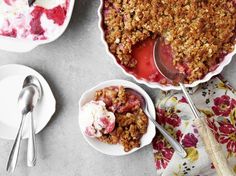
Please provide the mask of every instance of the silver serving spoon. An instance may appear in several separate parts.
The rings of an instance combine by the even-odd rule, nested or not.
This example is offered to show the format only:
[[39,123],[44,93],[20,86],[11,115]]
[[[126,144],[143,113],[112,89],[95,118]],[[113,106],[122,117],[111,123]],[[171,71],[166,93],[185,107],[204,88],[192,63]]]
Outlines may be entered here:
[[155,119],[151,117],[150,112],[149,114],[148,106],[145,99],[140,93],[133,89],[129,88],[125,88],[126,92],[129,92],[137,96],[139,99],[141,103],[141,106],[143,110],[147,116],[152,122],[161,133],[171,145],[176,152],[183,158],[187,156],[187,154],[183,147],[170,135],[169,134],[161,125],[157,123]]
[[177,69],[175,69],[173,65],[170,67],[169,65],[165,64],[159,53],[159,47],[162,41],[163,43],[164,41],[164,39],[160,38],[158,38],[155,43],[153,52],[154,58],[154,60],[156,67],[163,76],[174,83],[180,84],[179,85],[185,96],[195,117],[198,118],[200,118],[200,116],[199,112],[193,102],[184,84],[184,80],[186,76],[184,73],[180,73]]
[[38,100],[39,96],[39,92],[36,86],[32,85],[29,86],[22,89],[18,98],[19,109],[22,115],[22,117],[19,129],[18,130],[17,136],[16,136],[14,144],[9,157],[7,165],[7,171],[9,172],[13,172],[16,166],[16,165],[18,158],[20,146],[22,138],[22,133],[26,116],[28,113],[32,112],[32,111],[36,104]]
[[[30,128],[28,141],[27,156],[27,164],[30,168],[31,167],[35,166],[37,157],[36,150],[36,143],[34,127],[34,121],[32,111],[31,114],[30,112],[31,116],[29,119],[29,126]],[[36,76],[30,75],[26,77],[23,83],[23,88],[27,87],[32,85],[36,87],[38,91],[38,102],[41,99],[42,95],[42,89],[41,85],[39,81]]]

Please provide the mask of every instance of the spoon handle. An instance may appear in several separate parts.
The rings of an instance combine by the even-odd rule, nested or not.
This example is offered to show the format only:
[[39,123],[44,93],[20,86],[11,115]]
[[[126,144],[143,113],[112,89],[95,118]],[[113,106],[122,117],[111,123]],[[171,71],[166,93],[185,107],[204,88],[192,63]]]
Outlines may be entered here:
[[195,118],[200,118],[200,114],[193,102],[192,99],[189,94],[184,84],[183,83],[179,83],[180,86],[183,92],[186,99],[187,99],[187,103],[188,102],[192,112]]
[[30,122],[29,126],[30,127],[29,130],[28,147],[27,152],[27,163],[28,167],[34,167],[36,163],[36,152],[35,137],[34,124],[33,113],[31,112],[29,112],[30,117],[29,118],[29,124]]
[[21,142],[22,138],[22,133],[25,120],[25,115],[23,115],[21,121],[20,126],[18,130],[17,135],[15,139],[14,144],[11,151],[8,161],[6,170],[9,172],[13,173],[15,169],[17,163],[19,152]]
[[155,119],[151,117],[149,113],[146,112],[148,111],[144,112],[148,115],[149,119],[153,122],[156,127],[161,133],[165,138],[171,145],[174,149],[180,156],[184,158],[185,156],[186,158],[187,154],[186,152],[180,143],[173,138],[163,127],[154,120]]

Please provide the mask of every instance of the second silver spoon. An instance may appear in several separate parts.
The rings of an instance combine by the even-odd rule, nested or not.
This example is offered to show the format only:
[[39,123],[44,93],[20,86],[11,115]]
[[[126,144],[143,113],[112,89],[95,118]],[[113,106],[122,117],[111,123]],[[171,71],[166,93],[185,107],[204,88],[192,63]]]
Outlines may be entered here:
[[18,100],[19,109],[22,115],[22,117],[19,129],[18,130],[17,137],[16,135],[15,141],[10,154],[7,165],[7,171],[9,172],[13,172],[16,166],[18,158],[21,141],[22,137],[22,133],[26,116],[29,113],[31,113],[37,102],[39,97],[39,93],[36,87],[37,86],[30,85],[30,86],[23,88],[21,92],[20,93]]
[[[34,124],[33,112],[31,112],[31,117],[29,117],[29,126],[30,124],[29,133],[28,143],[27,154],[27,165],[30,167],[32,167],[36,165],[37,156],[36,145],[35,133]],[[37,77],[33,76],[34,75],[30,75],[26,77],[23,84],[23,88],[26,87],[30,86],[32,85],[36,87],[38,92],[38,99],[36,103],[41,99],[42,95],[42,89],[41,84]]]

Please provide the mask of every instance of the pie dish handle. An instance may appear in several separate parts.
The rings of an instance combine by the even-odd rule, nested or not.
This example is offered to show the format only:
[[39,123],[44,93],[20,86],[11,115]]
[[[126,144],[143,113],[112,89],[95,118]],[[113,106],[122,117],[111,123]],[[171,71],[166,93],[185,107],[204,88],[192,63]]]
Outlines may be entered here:
[[221,146],[217,141],[211,130],[208,126],[205,120],[202,120],[205,118],[200,118],[202,119],[195,119],[194,122],[204,143],[206,148],[206,150],[211,160],[212,161],[218,175],[219,176],[226,176],[224,175],[231,176],[235,176],[234,172],[233,171],[228,165],[228,163],[224,154]]
[[21,53],[30,51],[39,45],[40,44],[35,41],[25,40],[15,39],[17,38],[15,38],[0,36],[0,49],[3,50],[9,51],[12,52],[17,52]]

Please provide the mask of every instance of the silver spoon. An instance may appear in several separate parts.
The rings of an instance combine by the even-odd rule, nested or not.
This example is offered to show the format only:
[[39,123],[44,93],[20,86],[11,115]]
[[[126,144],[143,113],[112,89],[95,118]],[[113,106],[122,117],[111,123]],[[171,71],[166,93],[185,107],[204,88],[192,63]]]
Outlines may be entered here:
[[16,136],[14,144],[9,157],[7,165],[7,171],[9,172],[13,172],[16,166],[16,165],[18,158],[20,146],[22,138],[22,133],[26,116],[28,113],[32,112],[32,111],[36,104],[38,100],[39,94],[39,92],[36,86],[32,85],[29,86],[24,88],[23,88],[18,98],[19,110],[21,111],[22,117],[19,129],[18,130],[17,136]]
[[[37,158],[36,149],[36,143],[34,127],[34,121],[32,112],[31,111],[31,116],[29,120],[30,121],[29,124],[30,128],[28,141],[27,156],[27,164],[30,168],[31,167],[35,166]],[[41,85],[39,81],[36,76],[30,75],[26,77],[23,83],[23,88],[26,87],[30,86],[32,85],[36,87],[38,91],[38,102],[41,99],[42,95],[42,89]]]
[[180,156],[184,158],[187,154],[186,152],[180,144],[170,135],[169,134],[161,125],[157,123],[155,119],[151,117],[150,112],[149,114],[148,106],[145,99],[140,93],[135,90],[130,88],[125,88],[126,92],[129,92],[137,96],[139,99],[141,103],[141,106],[143,110],[147,116],[152,122],[161,133],[171,145],[174,149]]
[[184,73],[180,73],[177,69],[176,70],[172,64],[171,69],[170,66],[165,64],[159,53],[159,47],[162,41],[163,43],[164,41],[164,39],[160,38],[158,38],[155,43],[153,52],[154,58],[154,60],[156,67],[163,76],[174,83],[180,84],[179,85],[185,96],[195,117],[198,118],[200,118],[200,116],[199,112],[193,102],[184,84],[185,75]]

